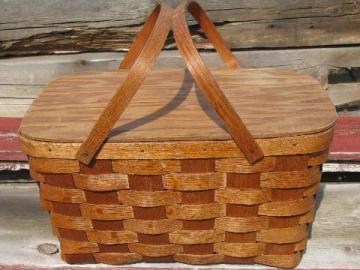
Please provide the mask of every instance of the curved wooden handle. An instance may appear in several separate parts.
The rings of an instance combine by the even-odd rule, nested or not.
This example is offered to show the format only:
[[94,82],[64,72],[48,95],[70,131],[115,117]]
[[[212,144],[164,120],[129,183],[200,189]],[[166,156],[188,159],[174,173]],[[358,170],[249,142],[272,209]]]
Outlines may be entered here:
[[129,68],[128,73],[122,85],[117,91],[98,119],[84,143],[80,147],[76,156],[78,160],[85,164],[89,164],[92,159],[99,149],[116,123],[143,82],[159,55],[169,33],[171,28],[171,22],[173,9],[164,3],[155,8],[148,21],[139,35],[120,68]]
[[207,14],[201,7],[199,4],[194,1],[185,1],[177,7],[180,9],[184,9],[184,10],[188,9],[189,11],[199,24],[201,28],[204,32],[207,38],[214,47],[228,68],[235,69],[240,68],[240,64],[227,45],[217,30],[215,26]]
[[138,58],[146,43],[149,38],[152,31],[158,18],[161,7],[161,5],[165,4],[161,3],[154,9],[146,20],[146,21],[142,28],[137,35],[127,54],[125,56],[123,60],[119,66],[119,69],[130,69],[133,65],[137,58]]
[[214,25],[210,26],[208,20],[210,21],[205,12],[195,1],[185,1],[175,9],[173,17],[173,30],[175,39],[179,50],[187,65],[189,70],[199,87],[207,98],[209,102],[222,119],[229,133],[248,161],[252,164],[264,157],[261,149],[221,90],[216,81],[204,63],[197,50],[192,40],[187,24],[185,15],[187,8],[199,22],[201,26],[205,26],[203,30],[207,32],[207,36],[211,37],[211,41],[218,45],[217,47],[223,49],[218,52],[226,63],[233,63],[229,53],[227,47],[223,46],[224,42],[216,30],[214,33]]

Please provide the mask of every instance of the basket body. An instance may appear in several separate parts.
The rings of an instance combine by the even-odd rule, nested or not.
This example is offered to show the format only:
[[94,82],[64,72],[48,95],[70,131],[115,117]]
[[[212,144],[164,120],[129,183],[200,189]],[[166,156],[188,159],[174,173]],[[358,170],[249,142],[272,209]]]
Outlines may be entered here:
[[217,158],[191,158],[187,155],[163,159],[98,159],[89,166],[85,166],[74,159],[30,157],[31,174],[40,184],[40,195],[42,207],[50,212],[53,231],[60,241],[62,257],[67,263],[97,263],[122,264],[142,261],[153,262],[170,262],[175,261],[192,264],[235,263],[256,263],[288,268],[295,267],[300,261],[302,251],[307,247],[308,226],[314,219],[315,194],[320,185],[321,165],[327,158],[327,149],[331,135],[327,135],[327,140],[321,141],[318,137],[316,144],[321,150],[304,154],[267,156],[255,165],[249,165],[243,157]]
[[[240,69],[240,64],[228,48],[202,8],[193,1],[185,1],[174,10],[164,4],[155,8],[117,71],[92,72],[65,76],[49,84],[33,104],[24,118],[19,132],[23,151],[28,155],[32,177],[39,182],[41,206],[50,212],[54,233],[60,240],[62,258],[69,263],[94,263],[125,264],[143,261],[152,262],[180,262],[192,264],[235,263],[251,264],[256,263],[285,268],[296,267],[307,244],[308,226],[314,219],[315,194],[319,187],[322,163],[326,160],[336,116],[330,100],[317,81],[310,77],[293,71],[266,69]],[[185,12],[188,8],[218,52],[228,68],[209,70],[196,50],[186,25]],[[189,69],[151,69],[161,51],[171,27],[178,47]]]

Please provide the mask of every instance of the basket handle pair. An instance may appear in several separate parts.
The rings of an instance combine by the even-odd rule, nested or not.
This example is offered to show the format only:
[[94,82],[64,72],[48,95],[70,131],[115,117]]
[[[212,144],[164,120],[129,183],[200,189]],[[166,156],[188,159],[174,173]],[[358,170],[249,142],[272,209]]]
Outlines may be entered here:
[[198,22],[209,40],[213,45],[228,68],[235,69],[240,68],[240,64],[227,46],[204,10],[194,1],[189,0],[182,3],[174,10],[166,4],[159,4],[151,14],[136,38],[125,58],[120,65],[119,69],[127,69],[128,73],[124,81],[98,119],[87,138],[81,145],[77,153],[77,157],[83,164],[89,164],[109,134],[152,68],[164,45],[167,37],[172,28],[177,46],[192,76],[209,102],[224,122],[227,129],[235,142],[250,164],[254,163],[263,158],[263,152],[223,93],[201,58],[192,40],[187,24],[185,14],[188,9]]

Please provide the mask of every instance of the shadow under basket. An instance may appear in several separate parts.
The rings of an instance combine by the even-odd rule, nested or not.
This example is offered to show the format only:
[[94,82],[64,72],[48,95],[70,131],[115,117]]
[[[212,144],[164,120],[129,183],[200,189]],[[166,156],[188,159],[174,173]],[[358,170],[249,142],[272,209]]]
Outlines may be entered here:
[[[39,182],[41,206],[50,213],[53,232],[60,240],[62,259],[69,263],[91,263],[124,264],[139,262],[179,262],[191,264],[214,264],[221,263],[252,264],[256,263],[285,268],[295,267],[299,263],[307,242],[309,225],[315,217],[315,196],[320,184],[321,166],[327,159],[336,113],[328,97],[317,81],[309,76],[286,70],[241,68],[227,48],[204,12],[194,1],[172,9],[164,5],[158,6],[152,14],[119,69],[114,71],[95,71],[65,76],[52,82],[36,99],[22,122],[19,138],[24,152],[28,155],[32,178]],[[211,41],[216,45],[228,68],[207,70],[192,44],[183,16],[187,7],[198,21]],[[172,24],[177,45],[190,69],[143,69],[156,60]]]

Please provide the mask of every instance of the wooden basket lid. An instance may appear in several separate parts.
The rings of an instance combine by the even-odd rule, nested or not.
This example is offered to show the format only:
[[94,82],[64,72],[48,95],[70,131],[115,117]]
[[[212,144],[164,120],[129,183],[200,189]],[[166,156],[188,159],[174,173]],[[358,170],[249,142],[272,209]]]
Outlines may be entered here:
[[[232,139],[250,164],[254,164],[265,156],[255,138],[265,138],[309,134],[330,128],[335,122],[335,113],[329,100],[314,79],[289,71],[253,70],[239,69],[240,65],[223,40],[204,10],[194,0],[182,2],[175,10],[163,3],[157,6],[147,20],[120,66],[121,71],[90,73],[65,77],[51,84],[30,110],[24,122],[21,132],[23,136],[41,141],[64,142],[82,142],[75,156],[82,163],[89,165],[107,138],[109,142],[122,142],[224,140]],[[186,21],[186,9],[190,12],[198,22],[229,70],[216,70],[213,75],[206,66],[193,43]],[[169,32],[171,27],[178,48],[189,70],[173,69],[151,71]],[[203,93],[213,109],[202,97]],[[194,80],[201,92],[195,87]],[[317,107],[316,114],[313,107]]]
[[[238,114],[240,116],[254,138],[268,138],[317,133],[333,127],[336,117],[336,113],[329,97],[314,78],[293,71],[272,69],[211,69],[212,74]],[[154,69],[149,74],[113,130],[108,141],[113,143],[128,142],[219,140],[230,140],[231,136],[225,129],[224,124],[207,101],[186,69]],[[82,142],[86,139],[99,116],[123,81],[127,73],[123,70],[90,72],[62,77],[49,84],[34,102],[23,120],[20,131],[21,135],[32,140],[55,142]]]

